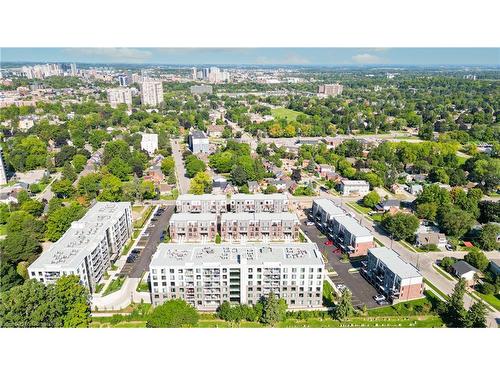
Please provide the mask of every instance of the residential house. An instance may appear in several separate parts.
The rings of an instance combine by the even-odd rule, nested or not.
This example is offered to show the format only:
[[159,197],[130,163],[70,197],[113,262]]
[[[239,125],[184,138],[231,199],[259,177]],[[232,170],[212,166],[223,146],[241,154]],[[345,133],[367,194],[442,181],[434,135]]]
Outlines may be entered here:
[[474,276],[480,271],[463,260],[461,260],[457,262],[452,266],[453,274],[458,277],[465,279],[466,282],[468,286],[473,286],[476,282],[474,278]]
[[440,248],[445,248],[447,241],[445,234],[441,233],[432,232],[430,233],[418,233],[416,236],[416,245],[418,246],[435,245],[439,247]]

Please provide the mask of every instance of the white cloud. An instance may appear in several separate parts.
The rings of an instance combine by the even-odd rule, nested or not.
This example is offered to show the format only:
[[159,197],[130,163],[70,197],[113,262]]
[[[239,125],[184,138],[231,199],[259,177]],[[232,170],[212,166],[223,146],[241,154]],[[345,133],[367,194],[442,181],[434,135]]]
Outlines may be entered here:
[[91,58],[97,60],[101,58],[107,61],[133,61],[137,62],[140,61],[144,61],[152,57],[152,52],[147,50],[142,49],[126,48],[69,48],[65,50],[72,56],[85,57]]
[[363,54],[359,54],[352,56],[352,60],[357,63],[362,64],[370,64],[382,62],[381,61],[380,57],[377,56],[372,54],[364,53]]

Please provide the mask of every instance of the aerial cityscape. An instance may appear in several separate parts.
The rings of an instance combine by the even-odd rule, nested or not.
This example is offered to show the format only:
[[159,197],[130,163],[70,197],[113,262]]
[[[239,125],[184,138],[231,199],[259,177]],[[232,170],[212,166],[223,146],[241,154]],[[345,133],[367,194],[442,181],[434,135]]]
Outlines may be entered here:
[[[0,49],[0,327],[198,328],[497,328],[500,323],[500,69],[499,49],[421,49],[381,51],[340,50],[338,60],[329,60],[329,49],[206,50],[129,49],[124,50]],[[462,52],[464,60],[454,60]]]

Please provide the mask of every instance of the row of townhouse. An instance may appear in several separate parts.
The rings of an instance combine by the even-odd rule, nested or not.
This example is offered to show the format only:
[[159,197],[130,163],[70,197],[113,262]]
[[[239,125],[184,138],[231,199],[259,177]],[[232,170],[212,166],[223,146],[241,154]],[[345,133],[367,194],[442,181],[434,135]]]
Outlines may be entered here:
[[386,296],[386,298],[393,302],[398,302],[422,298],[424,291],[424,284],[423,277],[419,271],[412,265],[402,260],[398,254],[394,251],[385,247],[369,248],[366,261],[362,262],[361,274],[371,283],[376,287],[379,292]]
[[83,285],[93,293],[96,286],[102,278],[107,269],[119,256],[126,243],[131,237],[133,229],[132,225],[131,204],[127,202],[101,202],[95,204],[80,220],[73,222],[71,226],[59,240],[49,249],[43,252],[28,268],[29,279],[35,279],[45,284],[53,283],[64,275],[78,275]]
[[289,209],[289,202],[286,194],[275,193],[277,194],[235,194],[230,197],[224,195],[206,194],[201,195],[185,194],[178,196],[176,203],[176,212],[181,213],[210,213],[219,214],[227,212],[254,212],[258,213],[263,212],[287,212]]
[[322,304],[323,283],[325,275],[325,269],[323,259],[317,245],[313,243],[253,244],[224,245],[218,244],[203,245],[171,244],[161,243],[153,256],[150,266],[150,273],[152,302],[155,307],[167,300],[181,298],[199,310],[214,311],[224,302],[247,304],[252,305],[271,292],[286,301],[290,309],[321,308]]
[[368,249],[374,247],[374,241],[372,233],[355,219],[347,214],[345,211],[336,205],[330,200],[322,198],[313,200],[312,211],[312,215],[313,219],[320,229],[340,246],[344,252],[348,253],[350,257],[367,256]]
[[[267,212],[259,213],[253,213],[244,212],[240,213],[223,213],[220,218],[220,232],[222,241],[234,242],[261,241],[267,242],[272,241],[298,241],[300,224],[297,215],[289,212],[271,213]],[[176,243],[192,242],[199,242],[203,243],[215,241],[218,232],[218,218],[216,214],[208,213],[176,213],[171,216],[169,223],[169,232],[171,240]]]

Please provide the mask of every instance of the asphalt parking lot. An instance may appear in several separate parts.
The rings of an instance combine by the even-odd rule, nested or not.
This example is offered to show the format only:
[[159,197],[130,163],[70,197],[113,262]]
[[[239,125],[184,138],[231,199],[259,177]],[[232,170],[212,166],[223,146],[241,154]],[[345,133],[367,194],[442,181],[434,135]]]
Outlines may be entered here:
[[126,263],[122,269],[120,274],[134,278],[140,278],[149,268],[150,261],[160,242],[162,231],[168,228],[168,223],[174,211],[174,206],[165,206],[163,211],[160,216],[155,216],[153,220],[149,224],[143,235],[139,240],[135,248],[140,250],[137,259],[132,263]]
[[378,304],[374,301],[373,297],[378,294],[375,288],[364,279],[359,272],[349,272],[350,269],[360,267],[359,262],[353,262],[345,263],[341,262],[341,253],[332,253],[336,246],[328,245],[324,245],[328,238],[320,232],[316,226],[306,226],[307,218],[301,221],[301,229],[304,231],[311,241],[315,242],[322,253],[327,257],[328,261],[326,265],[326,269],[332,269],[338,274],[327,276],[336,284],[343,284],[352,292],[352,301],[354,306],[359,307],[365,305],[369,308],[378,307]]

